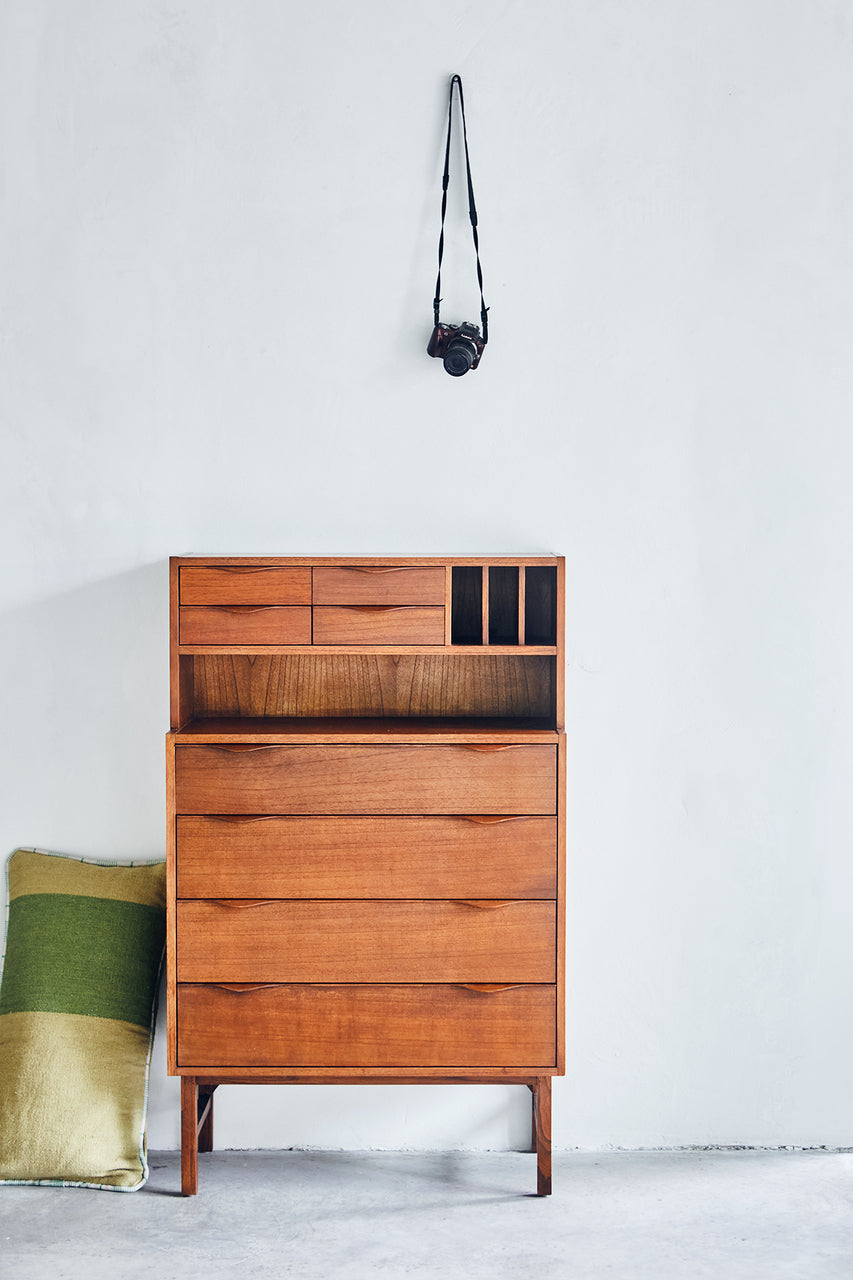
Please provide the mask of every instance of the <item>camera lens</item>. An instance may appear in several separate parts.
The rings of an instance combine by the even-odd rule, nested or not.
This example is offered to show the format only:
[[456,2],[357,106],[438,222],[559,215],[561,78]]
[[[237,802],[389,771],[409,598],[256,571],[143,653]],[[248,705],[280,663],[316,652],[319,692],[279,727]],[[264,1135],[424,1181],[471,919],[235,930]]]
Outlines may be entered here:
[[456,338],[449,345],[445,354],[443,363],[446,371],[452,376],[461,376],[470,370],[476,357],[476,348],[473,343],[466,339]]

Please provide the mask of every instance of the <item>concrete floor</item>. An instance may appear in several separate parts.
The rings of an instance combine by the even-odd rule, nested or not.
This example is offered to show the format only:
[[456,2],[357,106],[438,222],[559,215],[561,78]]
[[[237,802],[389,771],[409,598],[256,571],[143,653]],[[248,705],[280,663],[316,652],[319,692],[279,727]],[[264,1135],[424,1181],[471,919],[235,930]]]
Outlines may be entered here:
[[513,1280],[705,1280],[850,1280],[853,1275],[853,1153],[718,1151],[556,1155],[554,1196],[540,1200],[531,1194],[535,1178],[534,1157],[520,1154],[219,1152],[200,1157],[200,1195],[181,1199],[178,1153],[152,1153],[149,1185],[133,1195],[34,1187],[0,1187],[0,1272],[11,1280],[193,1280],[354,1279],[371,1276]]

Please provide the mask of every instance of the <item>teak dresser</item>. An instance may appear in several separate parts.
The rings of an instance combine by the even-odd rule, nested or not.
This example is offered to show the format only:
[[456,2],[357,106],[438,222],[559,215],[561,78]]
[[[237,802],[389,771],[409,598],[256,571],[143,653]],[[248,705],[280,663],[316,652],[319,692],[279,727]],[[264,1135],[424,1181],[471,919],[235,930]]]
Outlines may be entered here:
[[360,558],[196,557],[171,559],[171,730],[167,738],[169,1071],[182,1077],[182,1193],[197,1192],[197,1152],[213,1149],[213,1090],[226,1083],[515,1083],[531,1089],[539,1195],[551,1192],[550,1079],[564,1070],[564,562],[558,557]]

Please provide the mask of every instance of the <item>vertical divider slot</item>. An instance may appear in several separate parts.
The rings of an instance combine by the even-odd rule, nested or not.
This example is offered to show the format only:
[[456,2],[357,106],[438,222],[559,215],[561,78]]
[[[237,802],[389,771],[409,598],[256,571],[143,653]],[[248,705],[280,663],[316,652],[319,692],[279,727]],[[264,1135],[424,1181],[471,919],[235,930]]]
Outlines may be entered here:
[[517,645],[519,641],[519,570],[517,566],[493,566],[489,569],[488,610],[488,642],[493,645]]
[[479,566],[452,566],[451,598],[451,644],[456,645],[483,645],[483,568]]
[[526,571],[525,602],[525,644],[530,645],[557,645],[557,569],[549,566],[528,566]]

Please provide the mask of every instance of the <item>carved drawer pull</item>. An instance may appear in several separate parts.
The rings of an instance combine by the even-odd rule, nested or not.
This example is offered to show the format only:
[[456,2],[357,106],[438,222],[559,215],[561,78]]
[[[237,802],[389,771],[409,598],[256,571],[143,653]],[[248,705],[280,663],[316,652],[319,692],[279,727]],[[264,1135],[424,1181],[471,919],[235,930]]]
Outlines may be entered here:
[[207,744],[211,749],[236,754],[275,749],[276,744],[251,744]]
[[496,752],[510,750],[517,744],[505,743],[507,744],[464,744],[465,748],[472,751],[483,752]]
[[522,987],[527,984],[517,983],[513,984],[455,984],[465,990],[480,994],[494,994],[516,989]]
[[221,822],[236,825],[268,821],[273,820],[272,815],[204,815],[204,820],[212,822]]
[[397,605],[368,606],[366,605],[351,605],[347,606],[343,606],[354,612],[370,614],[381,614],[404,610],[413,606]]
[[282,566],[269,565],[264,566],[206,566],[206,571],[210,571],[219,572],[227,574],[254,574],[278,571]]
[[217,899],[215,900],[209,900],[212,905],[228,909],[234,909],[238,910],[256,907],[269,906],[275,905],[278,900],[274,899],[260,900],[262,899]]
[[253,606],[247,605],[222,605],[218,606],[207,606],[212,612],[243,615],[249,615],[281,607],[282,606],[268,605]]
[[490,910],[495,909],[499,909],[519,904],[518,900],[457,900],[458,905],[471,907],[477,909]]
[[405,566],[370,567],[358,566],[352,566],[344,571],[369,574],[374,574],[374,575],[407,571]]
[[275,988],[281,984],[272,983],[250,984],[211,983],[206,985],[237,995],[250,994],[259,991]]
[[526,820],[527,815],[464,815],[461,820],[482,825],[492,825],[500,823],[522,821]]

